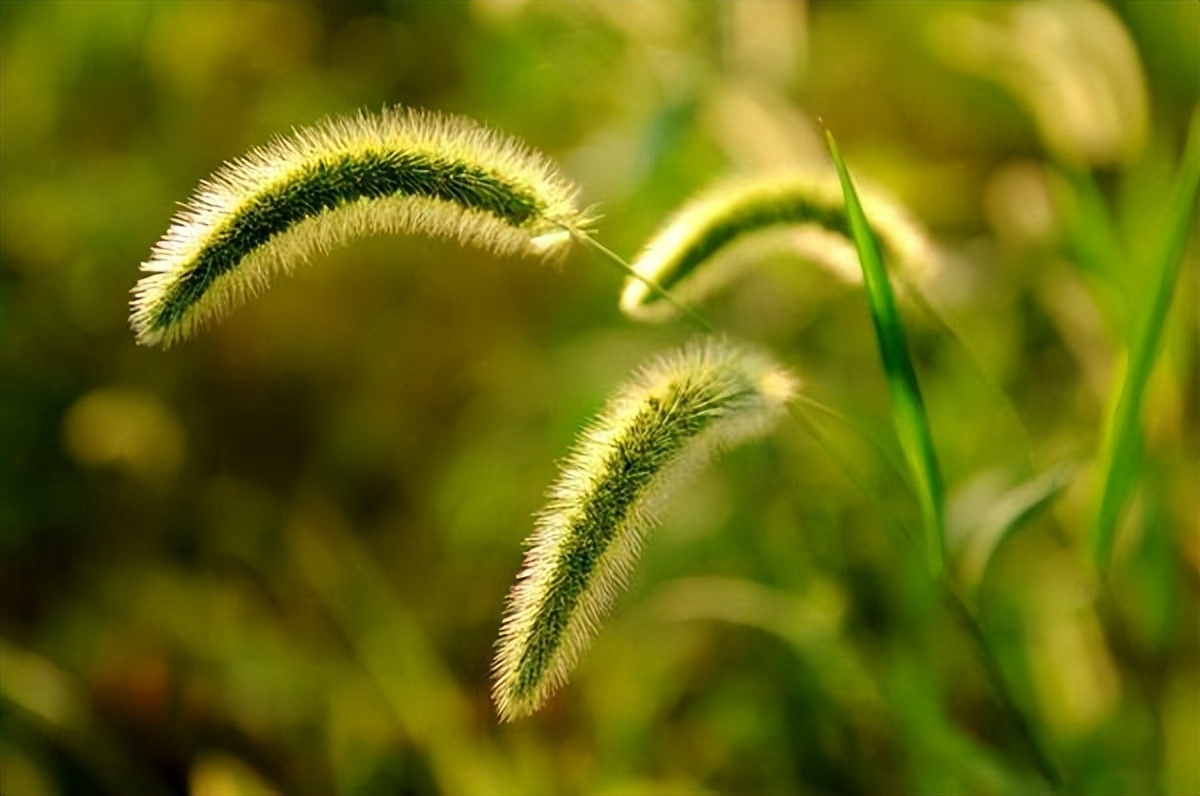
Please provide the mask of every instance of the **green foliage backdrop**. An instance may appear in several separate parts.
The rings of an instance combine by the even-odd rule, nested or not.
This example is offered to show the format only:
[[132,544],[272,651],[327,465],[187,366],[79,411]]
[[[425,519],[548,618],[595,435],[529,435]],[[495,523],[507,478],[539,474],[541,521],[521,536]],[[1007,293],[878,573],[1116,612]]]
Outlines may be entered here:
[[[1144,398],[1140,455],[1122,458],[1116,476],[1132,485],[1105,577],[1086,555],[1103,479],[1099,453],[1130,340],[1154,289],[1149,282],[1188,120],[1200,100],[1200,6],[1194,2],[868,2],[796,1],[139,2],[75,0],[0,4],[0,791],[7,794],[766,793],[1026,793],[1052,790],[1010,708],[1019,710],[1071,793],[1194,793],[1200,790],[1200,510],[1200,385],[1196,235],[1187,248]],[[322,256],[197,338],[166,352],[136,346],[127,323],[129,291],[177,205],[217,165],[295,126],[396,103],[464,114],[517,136],[554,158],[598,208],[597,239],[628,257],[692,193],[731,173],[830,167],[817,118],[833,129],[856,176],[888,190],[927,226],[943,257],[921,287],[957,337],[919,307],[900,305],[946,483],[952,569],[969,590],[1014,705],[1002,701],[972,639],[926,572],[917,502],[889,458],[900,460],[864,294],[790,254],[774,254],[701,309],[717,327],[763,346],[800,374],[806,394],[838,410],[885,451],[831,419],[816,438],[802,422],[723,458],[669,502],[616,609],[564,689],[535,717],[500,726],[489,697],[490,665],[502,607],[545,490],[578,429],[637,364],[691,336],[687,324],[637,325],[616,310],[622,274],[578,248],[559,268],[422,239],[375,237]]]

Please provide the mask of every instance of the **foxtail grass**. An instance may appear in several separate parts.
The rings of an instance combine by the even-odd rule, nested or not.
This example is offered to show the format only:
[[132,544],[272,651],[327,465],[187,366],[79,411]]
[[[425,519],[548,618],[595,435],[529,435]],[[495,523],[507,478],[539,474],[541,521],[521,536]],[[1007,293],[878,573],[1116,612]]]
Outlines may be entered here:
[[[837,179],[826,175],[789,173],[723,181],[699,194],[681,207],[650,239],[631,263],[635,273],[625,281],[620,301],[621,310],[631,318],[654,321],[674,318],[679,304],[693,305],[729,282],[737,273],[773,250],[790,250],[824,265],[842,280],[855,283],[862,278],[854,258],[852,225]],[[883,244],[892,260],[912,276],[930,267],[932,246],[903,208],[874,193],[866,199]],[[665,301],[655,285],[675,296],[675,301]]]
[[188,337],[242,300],[265,289],[273,275],[359,236],[384,233],[413,233],[451,239],[497,253],[557,257],[587,222],[575,205],[577,189],[544,157],[522,144],[465,118],[406,108],[391,108],[377,114],[331,119],[281,138],[222,167],[202,183],[177,214],[141,269],[149,273],[134,287],[130,322],[141,344],[168,346]]
[[595,633],[632,568],[647,530],[653,525],[655,508],[680,478],[706,461],[714,452],[765,431],[782,415],[795,390],[795,379],[765,356],[714,338],[705,338],[653,363],[614,394],[579,438],[548,493],[548,503],[537,518],[522,570],[508,598],[495,658],[493,697],[502,721],[533,713],[562,684]]

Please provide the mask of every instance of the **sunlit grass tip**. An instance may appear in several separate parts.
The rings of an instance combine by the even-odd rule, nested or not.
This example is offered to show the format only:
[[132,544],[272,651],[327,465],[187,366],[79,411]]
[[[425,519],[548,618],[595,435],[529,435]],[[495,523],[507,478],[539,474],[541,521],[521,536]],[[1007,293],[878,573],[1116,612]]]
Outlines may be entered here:
[[601,412],[579,437],[553,485],[527,545],[524,566],[508,598],[495,658],[493,696],[501,719],[508,720],[532,713],[563,683],[626,580],[657,507],[669,487],[689,471],[703,464],[714,451],[764,432],[782,415],[798,384],[790,374],[760,353],[715,338],[703,338],[649,365],[612,395]]
[[149,273],[134,287],[130,321],[139,343],[168,346],[189,336],[233,306],[265,289],[273,275],[358,237],[384,233],[414,233],[455,240],[503,255],[561,256],[574,234],[588,226],[587,216],[575,207],[578,190],[548,159],[520,142],[463,117],[401,107],[345,118],[333,118],[293,132],[222,166],[199,186],[175,216],[141,269]]
[[[715,184],[684,204],[649,240],[631,264],[643,280],[630,277],[625,281],[619,306],[626,315],[641,320],[654,321],[672,318],[678,310],[646,284],[646,280],[658,284],[684,305],[692,305],[729,283],[740,271],[774,251],[787,250],[825,266],[838,277],[853,284],[861,281],[844,200],[836,174],[798,172],[729,179]],[[925,234],[904,209],[878,191],[869,191],[862,197],[890,262],[911,279],[924,279],[935,266],[937,253]]]

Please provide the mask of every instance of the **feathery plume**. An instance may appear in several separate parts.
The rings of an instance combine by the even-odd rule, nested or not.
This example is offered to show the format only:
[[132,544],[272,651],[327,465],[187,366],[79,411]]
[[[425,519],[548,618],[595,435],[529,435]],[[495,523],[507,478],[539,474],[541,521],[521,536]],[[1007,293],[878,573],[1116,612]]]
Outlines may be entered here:
[[[637,274],[669,291],[683,305],[693,304],[728,283],[737,272],[763,254],[785,247],[823,264],[848,283],[861,281],[842,194],[836,175],[818,176],[799,173],[727,180],[690,199],[650,240],[631,264]],[[892,261],[909,274],[915,275],[932,266],[932,246],[900,207],[876,194],[863,197],[871,222]],[[678,310],[642,281],[630,276],[625,281],[619,307],[626,315],[639,320],[654,321],[672,318]]]
[[362,113],[353,118],[335,118],[294,132],[225,165],[200,185],[178,213],[142,268],[147,273],[132,290],[131,323],[139,343],[168,346],[185,338],[235,304],[265,289],[271,276],[356,237],[382,233],[417,233],[453,239],[501,254],[520,253],[550,257],[564,252],[572,233],[581,233],[588,220],[575,207],[577,189],[542,155],[469,119],[408,108],[391,108],[378,115]]
[[533,712],[562,684],[624,582],[666,489],[687,471],[700,465],[716,450],[765,431],[781,415],[795,390],[796,380],[764,355],[708,337],[650,365],[612,396],[600,414],[581,435],[553,485],[528,543],[524,567],[509,596],[495,658],[493,695],[501,718],[506,721]]

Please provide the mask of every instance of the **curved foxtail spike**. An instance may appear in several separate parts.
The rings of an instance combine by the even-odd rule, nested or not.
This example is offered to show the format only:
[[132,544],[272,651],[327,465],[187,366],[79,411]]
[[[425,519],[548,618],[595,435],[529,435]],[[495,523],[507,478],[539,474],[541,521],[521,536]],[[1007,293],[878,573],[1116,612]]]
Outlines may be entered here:
[[[786,248],[828,266],[836,275],[849,282],[861,282],[845,204],[836,175],[786,174],[726,180],[695,196],[658,230],[631,264],[641,279],[626,278],[619,306],[626,315],[639,320],[656,321],[674,317],[678,309],[647,286],[648,281],[668,291],[682,304],[691,305],[728,283],[739,271],[766,253]],[[873,223],[891,261],[909,276],[919,276],[933,266],[933,248],[922,231],[899,206],[878,194],[863,197]]]
[[521,572],[509,596],[495,660],[493,696],[501,719],[508,720],[534,712],[562,683],[595,632],[634,563],[646,530],[652,525],[654,510],[669,486],[717,450],[765,431],[782,415],[796,388],[795,379],[765,356],[713,338],[704,338],[649,366],[616,393],[580,437],[548,494],[548,504],[538,517]]
[[223,166],[202,184],[177,214],[141,269],[150,273],[134,287],[130,321],[140,343],[167,346],[186,338],[235,304],[264,289],[276,271],[287,271],[307,258],[364,235],[384,233],[416,233],[448,238],[503,254],[560,255],[588,221],[576,207],[577,190],[544,156],[467,118],[394,107],[377,114],[331,119],[281,138]]

